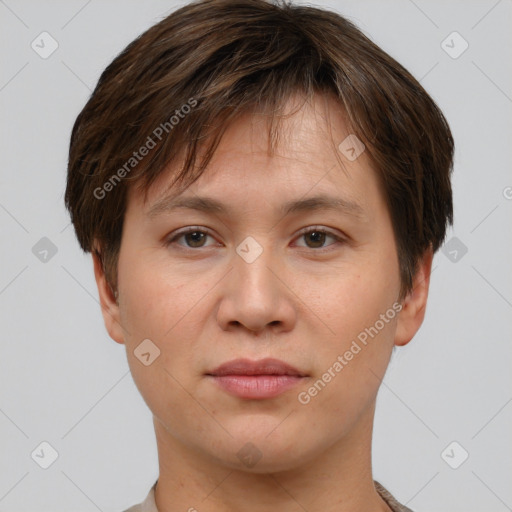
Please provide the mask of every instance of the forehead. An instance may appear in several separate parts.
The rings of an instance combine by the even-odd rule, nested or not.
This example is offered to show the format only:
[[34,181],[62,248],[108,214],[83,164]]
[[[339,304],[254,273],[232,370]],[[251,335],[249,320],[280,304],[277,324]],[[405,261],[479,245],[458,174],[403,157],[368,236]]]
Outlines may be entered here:
[[[289,192],[288,204],[281,208],[293,208],[289,201],[298,196],[332,196],[342,192],[343,202],[354,205],[353,212],[357,210],[357,203],[365,204],[364,190],[375,177],[370,161],[360,147],[353,146],[355,141],[346,124],[345,112],[333,97],[316,95],[313,100],[305,103],[302,97],[291,97],[283,110],[285,114],[279,121],[275,150],[270,154],[270,146],[267,116],[253,112],[244,114],[231,123],[226,129],[215,152],[206,169],[196,182],[187,187],[169,186],[171,179],[184,161],[177,159],[163,171],[149,190],[144,199],[135,186],[129,189],[129,204],[136,203],[145,214],[155,213],[164,202],[177,197],[195,195],[201,190],[217,196],[223,203],[239,200],[242,205],[250,193],[259,195],[261,200],[271,201],[275,199],[286,200],[282,193]],[[354,153],[360,153],[353,159]],[[198,158],[202,156],[201,149]]]

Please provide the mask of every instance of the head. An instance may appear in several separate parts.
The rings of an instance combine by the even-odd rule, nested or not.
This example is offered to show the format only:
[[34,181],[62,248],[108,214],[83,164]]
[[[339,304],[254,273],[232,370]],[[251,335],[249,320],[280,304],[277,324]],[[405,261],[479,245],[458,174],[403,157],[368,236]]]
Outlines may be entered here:
[[[453,161],[453,140],[444,116],[425,90],[407,71],[342,16],[318,8],[271,3],[264,0],[208,0],[185,5],[138,37],[104,70],[94,92],[74,124],[70,146],[66,202],[82,249],[92,253],[106,328],[113,339],[125,344],[133,377],[152,412],[174,439],[228,465],[241,463],[234,455],[245,441],[253,441],[266,455],[259,470],[294,465],[282,453],[300,437],[302,448],[294,452],[295,461],[307,459],[351,433],[357,423],[370,416],[377,391],[394,346],[410,342],[424,318],[432,256],[441,244],[453,216],[450,177]],[[221,363],[241,357],[253,360],[270,357],[286,361],[301,371],[299,386],[266,400],[235,397],[212,382],[211,372]],[[149,365],[141,364],[136,351],[145,338],[160,355]],[[286,409],[298,411],[268,437]],[[215,418],[198,416],[198,403],[215,412]],[[318,198],[325,195],[337,201],[335,209]],[[188,199],[188,206],[176,207],[176,200]],[[316,426],[304,433],[305,422]]]

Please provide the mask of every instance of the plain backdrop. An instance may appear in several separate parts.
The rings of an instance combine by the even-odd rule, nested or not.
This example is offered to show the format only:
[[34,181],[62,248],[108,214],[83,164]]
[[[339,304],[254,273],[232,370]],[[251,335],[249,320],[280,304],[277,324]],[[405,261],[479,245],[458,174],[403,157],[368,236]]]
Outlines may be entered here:
[[[158,474],[157,455],[151,415],[130,377],[124,347],[110,340],[103,326],[90,256],[81,253],[63,204],[69,137],[73,122],[89,96],[104,68],[133,38],[179,6],[174,1],[96,0],[43,1],[0,0],[0,145],[0,209],[1,243],[0,288],[1,341],[0,364],[0,512],[120,511],[143,500]],[[454,176],[455,223],[443,248],[435,257],[426,320],[415,339],[395,355],[378,396],[373,457],[375,478],[416,512],[497,512],[512,510],[512,385],[511,359],[512,295],[512,175],[511,171],[512,119],[512,4],[511,0],[451,1],[402,0],[390,1],[357,1],[325,0],[318,4],[345,15],[418,78],[446,115],[457,143]],[[54,450],[58,457],[47,469],[41,468],[41,449],[50,458]]]

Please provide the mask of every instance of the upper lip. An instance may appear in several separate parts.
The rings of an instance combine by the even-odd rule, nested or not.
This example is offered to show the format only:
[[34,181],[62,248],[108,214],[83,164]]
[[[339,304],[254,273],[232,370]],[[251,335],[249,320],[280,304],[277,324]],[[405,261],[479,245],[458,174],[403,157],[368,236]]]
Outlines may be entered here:
[[239,375],[273,375],[304,376],[299,370],[281,360],[271,358],[268,358],[255,361],[247,359],[236,359],[222,364],[207,374],[209,375],[216,376]]

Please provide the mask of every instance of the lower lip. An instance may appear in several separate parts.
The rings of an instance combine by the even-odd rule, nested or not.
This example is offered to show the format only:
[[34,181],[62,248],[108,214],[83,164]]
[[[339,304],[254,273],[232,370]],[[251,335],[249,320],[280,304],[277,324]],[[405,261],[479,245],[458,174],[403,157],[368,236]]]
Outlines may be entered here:
[[262,399],[275,397],[296,386],[302,378],[298,376],[280,375],[227,375],[225,376],[212,376],[215,382],[223,389],[229,393],[241,398],[252,399]]

